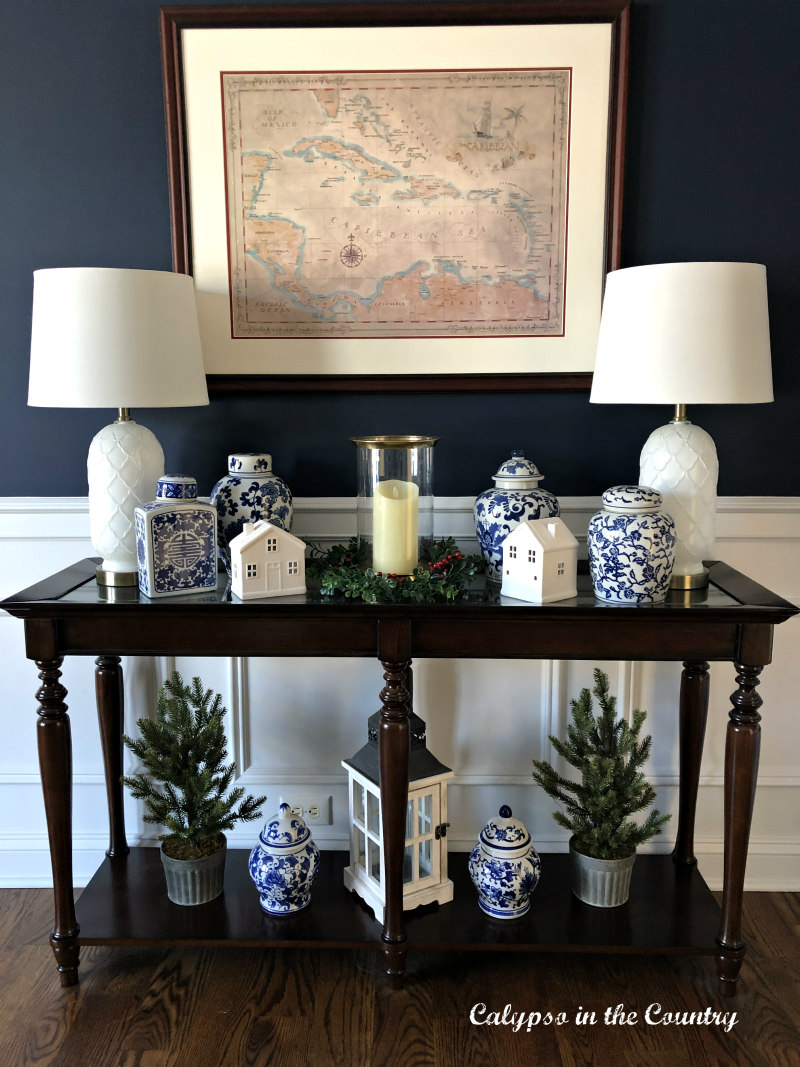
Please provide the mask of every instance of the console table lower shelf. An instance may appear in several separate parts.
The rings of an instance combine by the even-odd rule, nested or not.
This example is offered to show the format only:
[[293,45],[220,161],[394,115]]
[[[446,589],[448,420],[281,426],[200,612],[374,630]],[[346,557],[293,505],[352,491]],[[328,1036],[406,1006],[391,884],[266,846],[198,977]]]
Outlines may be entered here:
[[[467,853],[449,855],[448,866],[454,885],[454,901],[443,905],[431,904],[406,913],[407,950],[574,951],[715,954],[714,933],[719,923],[720,908],[696,868],[675,864],[668,855],[639,855],[635,863],[629,903],[615,909],[594,908],[581,902],[571,893],[568,854],[542,854],[542,875],[527,916],[512,920],[491,919],[481,911],[467,869]],[[213,902],[195,907],[177,905],[168,901],[158,848],[133,848],[129,855],[105,860],[77,902],[79,945],[139,945],[289,947],[383,949],[382,928],[362,901],[343,886],[342,871],[350,859],[345,851],[323,851],[310,906],[293,916],[272,917],[263,912],[247,870],[247,850],[228,850],[224,894]]]

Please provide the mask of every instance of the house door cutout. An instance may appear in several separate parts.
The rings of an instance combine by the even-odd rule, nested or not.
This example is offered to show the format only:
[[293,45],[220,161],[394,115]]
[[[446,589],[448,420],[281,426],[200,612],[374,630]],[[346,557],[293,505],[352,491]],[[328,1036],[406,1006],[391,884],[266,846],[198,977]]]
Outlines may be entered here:
[[267,565],[267,589],[269,592],[282,589],[281,572],[281,566],[280,562],[269,562]]

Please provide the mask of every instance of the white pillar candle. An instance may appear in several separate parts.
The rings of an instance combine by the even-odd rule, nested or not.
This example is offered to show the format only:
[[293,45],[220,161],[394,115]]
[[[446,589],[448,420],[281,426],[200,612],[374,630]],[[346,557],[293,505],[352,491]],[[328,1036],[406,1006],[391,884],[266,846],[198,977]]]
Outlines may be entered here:
[[377,484],[374,491],[373,510],[373,569],[384,574],[410,574],[418,563],[418,509],[419,489],[414,483],[395,479],[388,479]]

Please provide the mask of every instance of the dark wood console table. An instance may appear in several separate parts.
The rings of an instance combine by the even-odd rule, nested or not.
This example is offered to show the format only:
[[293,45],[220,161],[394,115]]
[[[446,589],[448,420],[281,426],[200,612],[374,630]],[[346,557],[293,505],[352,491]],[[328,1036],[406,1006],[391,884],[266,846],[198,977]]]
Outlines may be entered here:
[[[85,560],[1,603],[10,614],[25,620],[26,654],[39,666],[38,745],[54,880],[55,922],[51,940],[63,986],[77,983],[80,946],[91,944],[210,944],[226,942],[262,947],[296,945],[382,948],[390,985],[402,985],[408,948],[474,948],[546,950],[688,951],[715,954],[721,992],[734,994],[745,949],[741,934],[742,892],[757,774],[762,700],[756,690],[762,668],[771,661],[773,629],[799,609],[722,563],[712,564],[710,589],[692,594],[674,594],[663,604],[643,609],[604,605],[594,599],[587,574],[580,576],[578,597],[543,607],[502,599],[494,589],[475,590],[457,603],[432,606],[379,606],[307,596],[243,602],[231,600],[222,578],[217,594],[113,604],[100,599],[94,577],[96,560]],[[402,884],[407,780],[410,667],[413,657],[683,661],[680,701],[680,794],[676,842],[672,856],[639,856],[629,905],[608,911],[581,904],[570,894],[565,855],[543,856],[544,875],[528,917],[500,924],[481,914],[461,856],[449,857],[457,894],[454,903],[402,913]],[[379,744],[388,906],[383,931],[360,901],[342,887],[343,853],[326,852],[310,908],[292,917],[272,918],[262,912],[246,871],[245,851],[229,857],[224,897],[195,909],[169,904],[159,876],[153,889],[148,875],[159,867],[157,849],[127,848],[121,792],[123,698],[121,656],[158,654],[192,655],[376,657],[384,667]],[[72,879],[70,722],[60,677],[64,656],[95,655],[97,706],[103,748],[110,826],[108,856],[75,908]],[[721,912],[695,867],[694,822],[708,704],[710,660],[735,663],[736,688],[731,697],[725,759],[724,884]]]

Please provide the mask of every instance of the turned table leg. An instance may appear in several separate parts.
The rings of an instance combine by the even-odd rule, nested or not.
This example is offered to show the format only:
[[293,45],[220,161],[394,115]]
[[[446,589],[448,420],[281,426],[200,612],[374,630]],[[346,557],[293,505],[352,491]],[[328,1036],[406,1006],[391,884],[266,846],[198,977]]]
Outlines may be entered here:
[[682,675],[680,692],[679,751],[679,808],[676,841],[672,856],[675,863],[690,866],[697,865],[694,850],[694,832],[701,763],[706,729],[709,699],[709,663],[704,661],[686,661]]
[[736,663],[738,690],[731,697],[733,708],[730,713],[726,739],[724,801],[724,875],[721,923],[718,938],[717,972],[720,993],[734,996],[745,949],[741,933],[742,902],[745,870],[756,785],[760,745],[760,708],[763,702],[756,689],[762,667],[746,666]]
[[38,750],[54,885],[55,922],[50,939],[63,987],[78,983],[79,949],[77,943],[79,929],[75,914],[73,890],[71,817],[72,781],[71,732],[65,699],[68,690],[60,683],[62,658],[36,661],[42,684],[35,695],[39,703],[37,728]]
[[379,734],[379,760],[386,899],[383,935],[385,965],[388,982],[391,988],[402,988],[406,957],[406,936],[403,918],[403,875],[408,787],[410,676],[410,662],[395,663],[383,661],[385,685],[380,695],[382,704]]
[[95,681],[97,709],[103,755],[109,818],[109,846],[105,855],[113,858],[128,854],[130,850],[126,840],[121,776],[123,771],[123,744],[122,740],[124,705],[121,657],[112,655],[97,657],[96,664]]

